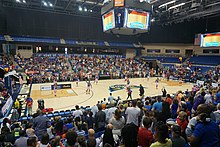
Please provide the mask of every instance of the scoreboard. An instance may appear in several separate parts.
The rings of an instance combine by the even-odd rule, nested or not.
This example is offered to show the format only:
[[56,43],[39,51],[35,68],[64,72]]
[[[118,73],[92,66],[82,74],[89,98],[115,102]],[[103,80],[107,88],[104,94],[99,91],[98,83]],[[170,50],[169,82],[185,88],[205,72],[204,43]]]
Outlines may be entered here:
[[128,35],[135,35],[141,33],[145,33],[149,31],[150,27],[150,17],[151,15],[152,7],[149,3],[145,1],[129,0],[105,0],[105,3],[101,10],[103,29],[103,31],[107,33],[119,34]]

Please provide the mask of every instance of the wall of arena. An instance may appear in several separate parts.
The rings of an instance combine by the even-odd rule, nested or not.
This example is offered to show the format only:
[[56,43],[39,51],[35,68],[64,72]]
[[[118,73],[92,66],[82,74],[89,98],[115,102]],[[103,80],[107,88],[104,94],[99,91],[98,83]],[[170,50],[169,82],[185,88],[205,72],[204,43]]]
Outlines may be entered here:
[[[197,55],[220,55],[220,48],[202,48],[199,46],[195,46],[191,44],[145,44],[144,47],[145,49],[141,52],[143,56],[152,55],[170,55],[185,56],[187,50],[192,50],[193,53]],[[213,50],[218,50],[218,53],[211,53],[210,51]],[[209,53],[205,53],[208,51]]]

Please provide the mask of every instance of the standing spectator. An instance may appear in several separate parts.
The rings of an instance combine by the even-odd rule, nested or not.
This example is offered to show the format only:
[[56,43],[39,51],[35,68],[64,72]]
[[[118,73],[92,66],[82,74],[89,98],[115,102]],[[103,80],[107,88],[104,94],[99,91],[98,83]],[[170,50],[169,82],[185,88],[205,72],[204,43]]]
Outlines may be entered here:
[[27,146],[30,147],[38,147],[38,143],[36,137],[32,137],[28,138],[27,142]]
[[177,111],[179,106],[179,102],[175,97],[171,106],[171,117],[175,119],[177,116]]
[[161,91],[162,91],[162,97],[166,97],[167,92],[164,86]]
[[87,141],[87,147],[96,147],[96,139],[94,138],[89,138]]
[[28,138],[26,136],[25,138],[26,132],[24,130],[20,130],[19,132],[19,136],[21,136],[16,140],[14,145],[16,146],[14,147],[27,147],[27,142]]
[[37,113],[40,115],[38,116],[37,117],[33,119],[33,126],[37,136],[40,141],[42,136],[42,135],[47,132],[48,125],[49,127],[50,125],[49,119],[45,116],[44,117],[42,113],[39,109]]
[[109,95],[108,100],[110,104],[113,103],[114,99],[114,96],[113,98],[112,93],[110,93],[110,97]]
[[[106,117],[107,121],[108,122],[114,115],[114,113],[117,108],[115,106],[113,107],[112,107],[108,109]],[[116,106],[116,103],[115,104]]]
[[102,106],[100,105],[98,105],[98,110],[100,110],[96,113],[95,118],[95,127],[97,132],[101,131],[105,129],[105,124],[106,116],[105,112],[102,111]]
[[32,110],[33,100],[30,96],[29,94],[26,99],[26,103],[27,109],[28,113],[27,111],[28,115],[28,116],[32,115]]
[[140,110],[137,106],[136,108],[137,104],[137,102],[138,101],[134,100],[132,102],[132,107],[129,107],[127,108],[125,113],[127,117],[127,120],[126,124],[133,123],[138,127],[139,126],[138,123],[138,119],[140,115]]
[[19,115],[20,118],[21,112],[20,101],[19,103],[18,99],[17,98],[14,104],[14,107],[17,111]]
[[123,128],[121,132],[122,144],[126,147],[137,147],[138,145],[138,127],[133,123],[129,123],[131,124],[126,124]]
[[104,133],[103,140],[103,145],[107,144],[107,143],[111,145],[113,147],[115,146],[115,144],[113,136],[112,130],[109,126],[108,129],[107,127]]
[[93,116],[93,114],[90,110],[89,115],[86,116],[86,122],[88,126],[88,129],[93,129],[94,127],[95,120]]
[[152,111],[157,110],[155,111],[162,112],[162,105],[161,98],[159,95],[157,98],[157,102],[154,103],[152,107]]
[[91,108],[91,112],[93,113],[93,117],[95,117],[95,115],[98,111],[98,107],[99,106],[95,105]]
[[172,105],[173,100],[170,95],[171,94],[167,94],[165,100],[165,102],[168,102],[170,106],[171,105]]
[[148,129],[151,127],[152,121],[149,117],[144,117],[143,122],[144,127],[140,127],[138,133],[138,141],[140,146],[145,147],[149,147],[153,141],[153,133]]
[[194,113],[199,105],[205,103],[204,97],[206,93],[205,92],[201,92],[201,94],[197,95],[194,99],[194,103],[192,109],[193,114]]
[[172,125],[171,128],[171,132],[172,136],[171,141],[172,139],[172,147],[185,147],[186,143],[185,139],[181,136],[181,128],[177,125]]
[[216,106],[219,102],[220,104],[220,88],[219,88],[217,93],[216,96],[214,103]]
[[109,123],[113,125],[113,134],[118,134],[116,135],[121,136],[121,130],[124,126],[125,122],[125,120],[123,116],[121,116],[121,113],[119,109],[116,109],[114,113],[114,116],[110,119]]
[[81,117],[83,114],[78,105],[75,106],[76,109],[73,113],[74,118],[76,119],[78,116],[81,120]]
[[40,141],[40,146],[38,147],[48,147],[49,145],[49,140],[50,142],[49,137],[49,136],[46,132],[42,137]]

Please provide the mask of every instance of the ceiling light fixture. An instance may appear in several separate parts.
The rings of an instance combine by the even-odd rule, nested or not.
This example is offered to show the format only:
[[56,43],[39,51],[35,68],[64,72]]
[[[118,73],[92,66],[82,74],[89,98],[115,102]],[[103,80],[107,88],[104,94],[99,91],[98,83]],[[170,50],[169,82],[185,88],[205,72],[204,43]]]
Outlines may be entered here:
[[169,10],[179,7],[185,5],[185,3],[180,3],[180,4],[173,6],[168,9]]
[[176,2],[176,0],[173,0],[169,2],[163,4],[158,7],[159,8],[163,7]]

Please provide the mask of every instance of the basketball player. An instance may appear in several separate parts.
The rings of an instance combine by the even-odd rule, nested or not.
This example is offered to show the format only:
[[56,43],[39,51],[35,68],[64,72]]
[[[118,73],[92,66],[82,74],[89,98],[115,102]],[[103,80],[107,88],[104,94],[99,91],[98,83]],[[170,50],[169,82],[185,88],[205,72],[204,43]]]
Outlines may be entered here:
[[89,79],[87,82],[87,87],[86,94],[90,94],[91,89],[92,87],[92,85]]
[[96,74],[94,83],[96,83],[97,85],[99,77],[98,74]]
[[75,77],[76,83],[76,87],[78,87],[79,78],[77,74]]
[[56,98],[57,88],[57,80],[55,76],[54,78],[54,95]]
[[156,87],[156,89],[158,89],[159,83],[159,79],[158,77],[155,81]]

